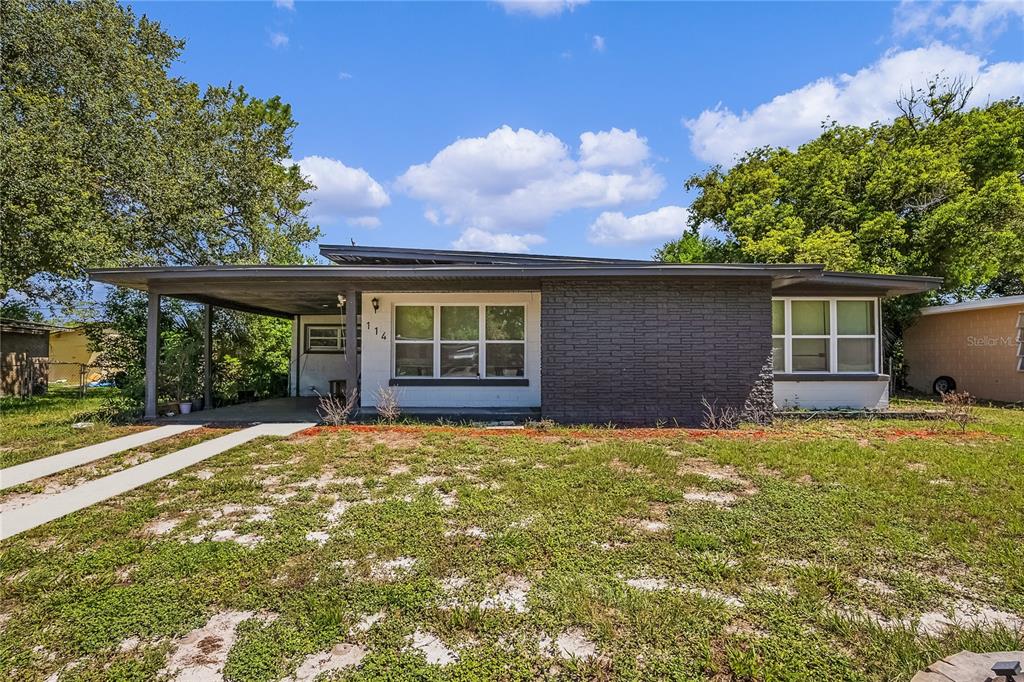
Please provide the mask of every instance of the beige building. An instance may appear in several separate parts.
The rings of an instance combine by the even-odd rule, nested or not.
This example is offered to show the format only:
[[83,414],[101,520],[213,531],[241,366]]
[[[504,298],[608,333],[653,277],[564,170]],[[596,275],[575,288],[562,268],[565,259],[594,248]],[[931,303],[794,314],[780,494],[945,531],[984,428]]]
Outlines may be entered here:
[[904,338],[909,386],[926,393],[933,393],[950,390],[966,391],[980,399],[1007,402],[1024,402],[1024,295],[924,308],[920,317],[905,333]]

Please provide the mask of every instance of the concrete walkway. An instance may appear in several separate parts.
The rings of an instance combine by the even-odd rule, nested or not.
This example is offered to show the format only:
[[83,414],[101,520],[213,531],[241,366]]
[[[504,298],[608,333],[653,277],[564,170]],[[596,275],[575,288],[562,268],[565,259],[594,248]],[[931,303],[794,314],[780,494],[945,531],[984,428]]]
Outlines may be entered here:
[[0,515],[0,541],[151,482],[205,460],[215,455],[263,436],[288,436],[315,425],[311,423],[271,423],[257,425],[201,443],[93,481],[83,484],[15,510]]
[[0,470],[0,490],[11,487],[78,466],[124,451],[199,428],[198,424],[179,424],[159,427],[117,438],[112,440],[6,468]]

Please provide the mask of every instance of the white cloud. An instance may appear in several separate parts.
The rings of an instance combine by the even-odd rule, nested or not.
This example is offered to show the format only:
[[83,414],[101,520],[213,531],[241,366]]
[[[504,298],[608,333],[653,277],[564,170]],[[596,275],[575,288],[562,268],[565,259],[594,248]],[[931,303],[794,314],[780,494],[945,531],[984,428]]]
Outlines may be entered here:
[[842,124],[863,125],[892,119],[899,113],[896,104],[901,91],[924,85],[938,73],[950,78],[961,76],[975,84],[970,104],[974,105],[1019,94],[1024,91],[1024,62],[1004,62],[989,64],[982,58],[943,44],[937,43],[927,47],[890,53],[856,73],[823,78],[738,114],[721,105],[683,122],[691,134],[691,148],[695,155],[706,161],[727,164],[734,162],[741,153],[759,146],[770,145],[794,147],[818,135],[823,121],[830,118]]
[[600,35],[594,35],[592,39],[592,47],[594,51],[600,52],[604,52],[606,48],[606,42],[604,37]]
[[274,0],[274,4],[277,8],[290,10],[294,10],[294,0]]
[[553,134],[503,126],[482,137],[460,139],[438,152],[431,161],[410,167],[397,181],[397,187],[411,196],[424,200],[443,224],[455,224],[494,233],[505,231],[522,232],[539,227],[558,214],[579,208],[608,208],[654,198],[663,190],[666,181],[648,165],[640,162],[646,157],[646,143],[632,131],[625,133],[619,130],[581,135],[580,161],[573,158],[567,146]]
[[278,49],[287,47],[289,43],[289,38],[286,34],[279,32],[271,32],[269,36],[269,42],[271,47]]
[[662,240],[680,237],[687,228],[688,209],[678,206],[666,206],[651,212],[628,217],[621,212],[603,212],[590,226],[588,232],[588,242],[608,245]]
[[337,160],[313,155],[296,161],[304,177],[316,186],[309,197],[311,201],[310,214],[316,221],[331,222],[344,218],[351,224],[367,227],[376,227],[380,223],[375,214],[382,208],[390,204],[390,198],[382,186],[362,168],[352,168]]
[[540,235],[529,233],[525,234],[495,233],[482,230],[472,227],[464,230],[458,239],[451,243],[455,249],[475,251],[491,251],[519,253],[528,251],[531,246],[543,243],[547,240]]
[[381,224],[381,220],[375,216],[363,216],[354,218],[346,220],[350,225],[362,227],[370,229],[379,227]]
[[646,160],[650,154],[646,138],[640,137],[635,129],[624,131],[613,127],[610,131],[586,132],[580,135],[580,166],[587,169],[608,168],[626,168],[635,166]]
[[536,17],[547,17],[559,15],[566,11],[572,11],[578,6],[587,4],[590,0],[498,0],[508,14],[529,14]]
[[995,36],[1015,25],[1024,28],[1024,1],[986,0],[967,2],[927,2],[916,0],[903,0],[894,13],[893,29],[896,35],[921,34],[926,36],[947,35],[953,37],[967,36],[975,42],[983,42],[986,38]]
[[338,75],[339,80],[348,80],[352,78],[352,74],[344,71],[340,71]]

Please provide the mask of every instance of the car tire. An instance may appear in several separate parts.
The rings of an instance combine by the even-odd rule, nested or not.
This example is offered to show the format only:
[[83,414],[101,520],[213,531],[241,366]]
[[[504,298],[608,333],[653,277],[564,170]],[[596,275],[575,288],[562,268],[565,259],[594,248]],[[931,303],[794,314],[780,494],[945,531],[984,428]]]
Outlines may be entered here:
[[938,395],[956,390],[956,383],[953,378],[946,376],[940,376],[934,380],[932,388],[934,393]]

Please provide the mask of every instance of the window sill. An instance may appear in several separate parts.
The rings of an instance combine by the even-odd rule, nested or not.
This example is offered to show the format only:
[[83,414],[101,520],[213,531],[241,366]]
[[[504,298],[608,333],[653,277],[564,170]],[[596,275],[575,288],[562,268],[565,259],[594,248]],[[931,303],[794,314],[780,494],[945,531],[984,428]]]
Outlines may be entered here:
[[774,380],[778,382],[795,381],[808,381],[806,382],[821,381],[889,381],[889,375],[876,373],[774,373]]
[[525,378],[484,378],[478,379],[468,378],[392,378],[389,382],[389,386],[516,386],[529,386],[529,380]]

